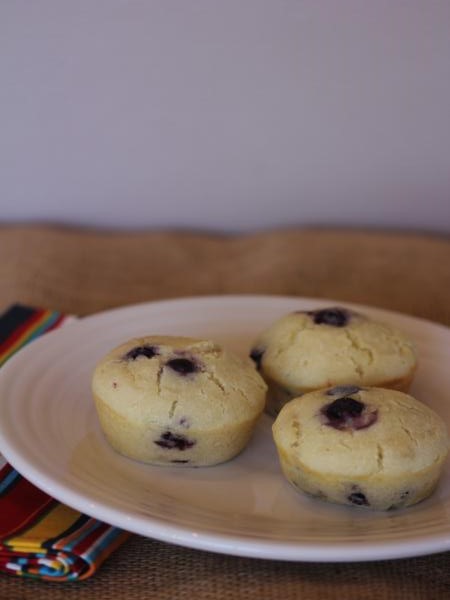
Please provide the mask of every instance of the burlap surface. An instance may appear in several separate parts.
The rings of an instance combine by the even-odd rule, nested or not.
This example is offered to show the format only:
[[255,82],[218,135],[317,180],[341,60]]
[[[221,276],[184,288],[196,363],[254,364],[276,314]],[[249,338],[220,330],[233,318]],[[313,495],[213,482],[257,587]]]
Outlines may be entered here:
[[[296,230],[265,232],[252,235],[230,237],[181,232],[117,233],[35,226],[31,227],[0,227],[0,310],[17,301],[82,315],[125,304],[181,296],[236,293],[254,293],[308,296],[364,303],[438,321],[450,326],[450,242],[448,238],[428,235],[338,230]],[[200,599],[231,598],[326,600],[334,598],[408,600],[450,598],[450,553],[404,560],[343,564],[290,563],[219,555],[177,547],[134,536],[127,544],[114,554],[92,579],[74,584],[51,584],[0,576],[0,599],[69,599],[157,598],[162,600],[185,597]]]

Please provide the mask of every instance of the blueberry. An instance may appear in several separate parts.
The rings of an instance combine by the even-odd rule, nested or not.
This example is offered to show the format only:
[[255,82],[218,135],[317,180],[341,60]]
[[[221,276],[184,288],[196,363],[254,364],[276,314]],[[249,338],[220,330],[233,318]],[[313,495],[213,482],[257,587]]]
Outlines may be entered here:
[[355,505],[362,506],[369,506],[369,503],[365,495],[361,492],[352,492],[347,498],[349,502]]
[[173,358],[166,363],[166,366],[173,370],[179,374],[184,376],[198,371],[199,367],[193,360],[186,358]]
[[364,408],[364,404],[361,402],[350,397],[345,396],[336,400],[325,407],[325,414],[330,421],[335,420],[341,420],[349,417],[351,418],[359,416],[362,412]]
[[361,389],[360,387],[352,385],[343,385],[339,386],[336,386],[326,391],[326,395],[331,396],[350,396],[359,392]]
[[326,417],[326,425],[330,426],[341,431],[346,430],[356,430],[366,428],[373,424],[377,419],[377,411],[368,409],[364,403],[347,396],[337,399],[333,402],[324,406],[321,410],[322,415]]
[[129,360],[136,360],[138,357],[143,356],[149,359],[159,354],[157,346],[145,345],[142,346],[138,346],[133,348],[125,354],[124,359]]
[[312,317],[315,324],[323,324],[332,326],[337,327],[342,327],[348,324],[350,316],[349,312],[345,309],[336,307],[307,312],[307,314]]
[[195,445],[195,441],[190,440],[184,436],[167,431],[161,435],[159,439],[154,442],[157,445],[163,448],[170,449],[177,449],[181,451],[188,449]]
[[264,354],[265,350],[263,349],[257,348],[253,348],[250,353],[250,357],[254,362],[256,366],[258,371],[262,370],[261,369],[261,366],[262,358]]

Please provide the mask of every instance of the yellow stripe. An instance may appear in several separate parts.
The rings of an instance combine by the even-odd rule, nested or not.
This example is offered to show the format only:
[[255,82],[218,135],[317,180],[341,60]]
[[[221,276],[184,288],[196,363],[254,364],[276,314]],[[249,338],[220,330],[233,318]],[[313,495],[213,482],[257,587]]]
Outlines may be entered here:
[[8,545],[14,549],[29,552],[40,552],[42,542],[59,535],[68,528],[80,517],[80,513],[62,504],[57,504],[53,510],[30,529],[14,538],[8,539]]

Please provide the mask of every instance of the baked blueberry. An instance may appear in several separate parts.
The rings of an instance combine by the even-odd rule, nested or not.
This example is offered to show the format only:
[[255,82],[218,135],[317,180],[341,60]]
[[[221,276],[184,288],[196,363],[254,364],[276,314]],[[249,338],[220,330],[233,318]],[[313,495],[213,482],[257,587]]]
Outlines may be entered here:
[[188,358],[173,358],[166,363],[166,366],[179,374],[183,376],[199,371],[200,369],[199,365],[193,360]]
[[326,406],[324,411],[327,417],[330,421],[341,420],[347,418],[353,418],[359,416],[364,409],[364,403],[347,396],[339,398]]
[[327,390],[325,395],[332,396],[340,396],[338,397],[350,396],[359,392],[361,388],[355,385],[339,385],[341,386],[336,386]]
[[323,324],[332,326],[337,327],[341,327],[346,326],[350,318],[350,314],[348,310],[338,307],[331,307],[333,308],[328,308],[314,311],[310,311],[307,313],[313,320],[315,324]]
[[356,430],[366,428],[373,424],[377,418],[377,410],[371,410],[363,403],[351,397],[345,396],[335,400],[331,403],[324,406],[321,410],[322,415],[326,416],[326,425],[333,427],[339,430]]
[[347,499],[352,504],[360,506],[369,506],[369,503],[366,497],[363,493],[359,491],[355,491],[350,494]]
[[251,350],[250,354],[250,358],[252,359],[256,366],[258,371],[260,371],[262,358],[264,354],[265,350],[260,348],[255,348]]
[[182,435],[177,434],[167,431],[161,435],[159,439],[154,442],[157,445],[163,448],[172,449],[177,449],[181,451],[188,449],[195,445],[195,441],[189,439]]
[[124,359],[129,360],[135,360],[139,357],[143,356],[149,359],[159,354],[158,348],[156,346],[148,345],[144,345],[140,346],[137,346],[133,348],[125,354]]

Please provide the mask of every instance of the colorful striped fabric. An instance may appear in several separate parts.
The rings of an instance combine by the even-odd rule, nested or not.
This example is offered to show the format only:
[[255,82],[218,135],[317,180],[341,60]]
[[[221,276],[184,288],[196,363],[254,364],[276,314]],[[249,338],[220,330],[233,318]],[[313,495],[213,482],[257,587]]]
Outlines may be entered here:
[[[129,533],[96,520],[58,502],[29,482],[7,463],[0,470],[0,571],[17,575],[55,581],[72,581],[84,579],[92,575],[110,554],[127,539]],[[0,317],[0,365],[23,346],[44,333],[61,325],[71,318],[55,311],[32,308],[15,304]]]

